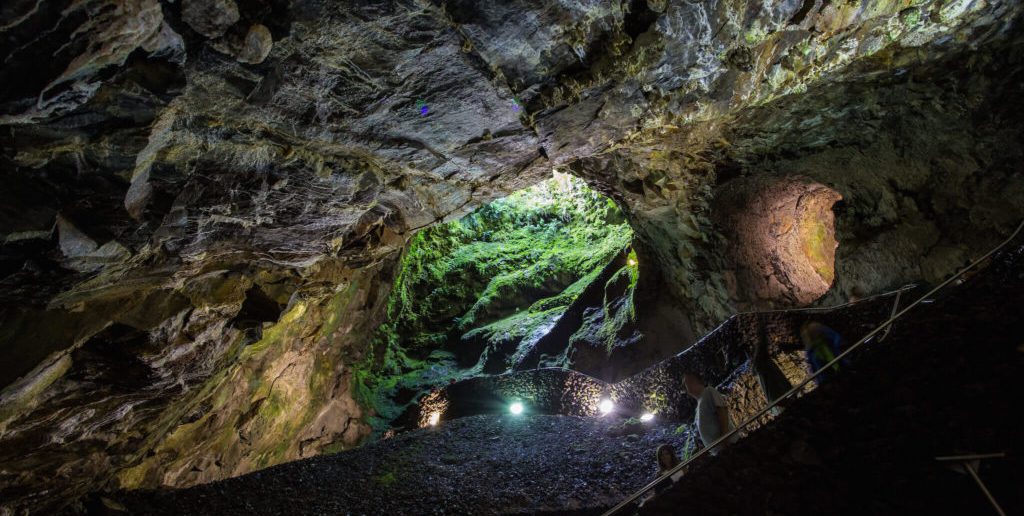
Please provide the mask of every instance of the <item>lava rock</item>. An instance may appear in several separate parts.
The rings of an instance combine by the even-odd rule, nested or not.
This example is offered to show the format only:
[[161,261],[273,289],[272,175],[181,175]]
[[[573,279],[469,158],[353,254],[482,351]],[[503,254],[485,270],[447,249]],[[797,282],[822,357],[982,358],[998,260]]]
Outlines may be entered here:
[[182,0],[182,20],[198,33],[210,39],[222,36],[226,30],[240,20],[240,15],[238,7],[234,0]]

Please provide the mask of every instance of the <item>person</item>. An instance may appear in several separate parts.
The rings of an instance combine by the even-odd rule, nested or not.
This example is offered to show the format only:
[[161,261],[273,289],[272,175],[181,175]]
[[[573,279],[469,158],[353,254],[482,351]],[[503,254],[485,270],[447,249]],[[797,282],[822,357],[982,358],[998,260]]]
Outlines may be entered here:
[[667,473],[680,463],[680,459],[678,457],[674,447],[670,444],[663,444],[656,449],[656,458],[658,466],[658,475],[659,477]]
[[[714,387],[706,386],[701,376],[693,372],[689,372],[683,375],[683,385],[688,395],[697,400],[695,423],[702,441],[706,447],[713,443],[728,432],[736,428],[730,416],[727,401]],[[738,440],[738,434],[733,434],[730,438],[709,451],[712,455],[716,455],[721,448]]]
[[[656,458],[658,466],[658,478],[668,473],[681,462],[674,447],[670,444],[661,444],[656,451]],[[657,485],[654,490],[656,494],[662,492],[681,478],[684,473],[682,469]]]
[[[674,448],[671,444],[661,444],[656,451],[656,460],[658,467],[657,477],[660,478],[668,473],[681,462]],[[684,475],[684,470],[681,470],[662,480],[639,501],[637,508],[641,507],[655,497],[669,488]]]
[[[841,343],[842,339],[839,333],[824,324],[814,321],[807,321],[801,326],[800,333],[807,359],[810,365],[812,374],[817,372],[841,353]],[[840,370],[840,363],[835,363],[826,371],[814,379],[819,384],[827,380]]]
[[[782,397],[791,389],[792,385],[771,357],[768,347],[768,341],[763,327],[758,326],[758,341],[752,356],[748,353],[752,369],[755,374],[767,400],[770,403]],[[771,413],[777,417],[784,410],[781,404],[772,408]]]

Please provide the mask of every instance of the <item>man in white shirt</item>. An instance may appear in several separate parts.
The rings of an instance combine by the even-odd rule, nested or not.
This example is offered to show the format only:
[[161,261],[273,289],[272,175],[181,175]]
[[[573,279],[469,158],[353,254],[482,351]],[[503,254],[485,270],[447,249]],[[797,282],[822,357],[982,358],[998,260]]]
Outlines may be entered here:
[[[727,400],[713,387],[705,386],[703,379],[698,374],[690,372],[683,375],[683,385],[688,395],[698,401],[695,416],[695,423],[702,441],[706,447],[736,427],[730,418]],[[714,455],[722,448],[737,441],[739,435],[733,434],[730,438],[709,451]]]

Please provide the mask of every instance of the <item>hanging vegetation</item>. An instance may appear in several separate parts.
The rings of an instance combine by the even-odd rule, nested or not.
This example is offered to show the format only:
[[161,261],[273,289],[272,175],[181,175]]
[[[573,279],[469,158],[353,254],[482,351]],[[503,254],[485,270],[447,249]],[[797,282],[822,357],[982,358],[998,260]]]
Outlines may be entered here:
[[484,206],[460,220],[430,228],[414,236],[404,254],[396,283],[388,302],[388,319],[376,334],[376,356],[370,356],[356,374],[357,389],[361,396],[385,420],[390,419],[421,390],[456,378],[507,371],[544,335],[612,258],[629,246],[633,234],[616,204],[574,176],[556,173],[552,179]]

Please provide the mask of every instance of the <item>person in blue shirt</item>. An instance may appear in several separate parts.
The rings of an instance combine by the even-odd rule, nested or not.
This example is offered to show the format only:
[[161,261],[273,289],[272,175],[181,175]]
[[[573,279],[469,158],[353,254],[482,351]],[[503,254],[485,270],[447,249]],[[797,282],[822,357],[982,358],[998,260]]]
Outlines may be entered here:
[[[801,326],[800,333],[807,359],[810,364],[812,373],[816,372],[833,360],[842,352],[842,336],[833,329],[821,323],[814,321],[807,321]],[[846,361],[844,360],[830,366],[829,370],[814,378],[818,384],[828,381],[834,374],[840,371],[841,365],[846,366]]]

